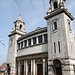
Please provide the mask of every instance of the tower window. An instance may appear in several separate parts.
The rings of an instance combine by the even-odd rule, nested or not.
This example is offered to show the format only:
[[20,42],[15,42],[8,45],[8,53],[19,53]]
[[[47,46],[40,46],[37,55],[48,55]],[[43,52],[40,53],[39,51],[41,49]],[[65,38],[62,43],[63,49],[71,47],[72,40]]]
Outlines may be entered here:
[[56,45],[54,41],[54,51],[56,54]]
[[57,3],[58,2],[54,2],[54,9],[58,8]]
[[60,54],[60,42],[58,40],[58,44],[59,52]]
[[56,30],[57,30],[57,22],[54,22],[53,27],[53,31]]
[[20,25],[20,30],[22,30],[22,25]]

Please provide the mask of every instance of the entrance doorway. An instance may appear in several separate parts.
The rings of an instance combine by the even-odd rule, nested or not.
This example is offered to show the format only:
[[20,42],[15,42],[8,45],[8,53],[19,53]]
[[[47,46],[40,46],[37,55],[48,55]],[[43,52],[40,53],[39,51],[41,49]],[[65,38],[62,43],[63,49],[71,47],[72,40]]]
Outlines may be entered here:
[[41,64],[37,64],[37,75],[43,75],[43,65]]
[[58,75],[62,75],[62,71],[61,62],[58,60],[56,60],[52,63],[54,64],[55,74]]

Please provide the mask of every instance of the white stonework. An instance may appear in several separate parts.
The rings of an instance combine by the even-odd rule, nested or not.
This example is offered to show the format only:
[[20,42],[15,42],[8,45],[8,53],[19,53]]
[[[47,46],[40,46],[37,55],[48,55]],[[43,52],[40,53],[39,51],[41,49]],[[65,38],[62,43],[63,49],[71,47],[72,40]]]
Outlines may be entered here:
[[7,69],[8,75],[75,75],[75,41],[73,29],[72,22],[73,18],[74,19],[72,15],[70,14],[66,8],[65,4],[66,0],[50,0],[50,3],[51,7],[47,13],[47,16],[45,18],[47,21],[47,27],[41,28],[39,27],[35,30],[29,33],[26,33],[24,27],[25,22],[21,19],[21,15],[19,15],[19,17],[14,23],[14,27],[11,31],[9,35],[9,42],[7,58]]

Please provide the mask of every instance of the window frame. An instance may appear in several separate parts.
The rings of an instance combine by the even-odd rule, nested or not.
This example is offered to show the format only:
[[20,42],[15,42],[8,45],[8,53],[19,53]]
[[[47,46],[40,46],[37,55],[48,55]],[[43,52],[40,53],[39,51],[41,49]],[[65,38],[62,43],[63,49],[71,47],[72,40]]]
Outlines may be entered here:
[[37,39],[36,41],[36,37],[33,37],[33,45],[36,45]]
[[[56,19],[52,21],[52,30],[53,32],[57,32],[58,28],[58,23],[57,19]],[[55,29],[54,23],[56,22],[57,24],[57,28]]]
[[56,9],[58,8],[58,3],[56,1],[53,3],[54,9]]
[[43,42],[42,37],[42,35],[41,35],[39,36],[38,37],[38,44],[42,43]]

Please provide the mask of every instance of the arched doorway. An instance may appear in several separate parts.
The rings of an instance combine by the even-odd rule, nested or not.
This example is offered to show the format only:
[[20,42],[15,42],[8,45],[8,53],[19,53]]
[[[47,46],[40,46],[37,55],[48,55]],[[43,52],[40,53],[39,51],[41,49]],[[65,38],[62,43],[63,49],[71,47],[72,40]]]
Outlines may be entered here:
[[54,67],[55,75],[62,75],[62,72],[61,61],[57,60],[54,60],[53,63]]

